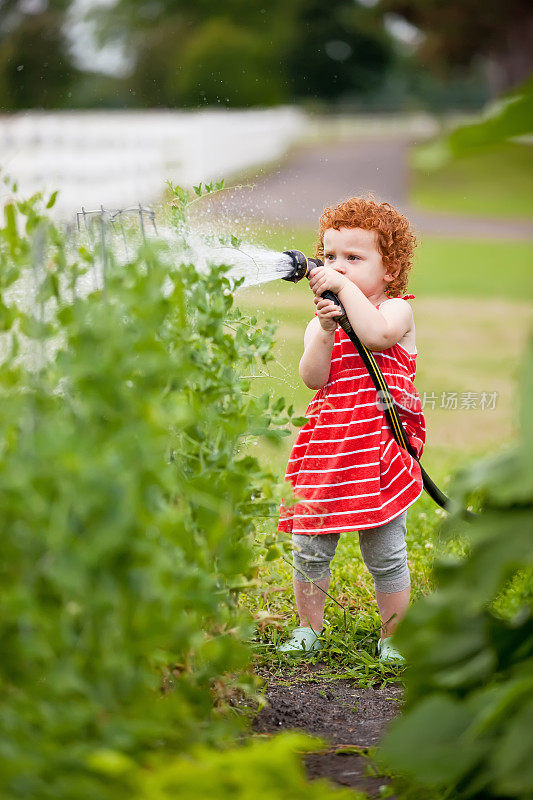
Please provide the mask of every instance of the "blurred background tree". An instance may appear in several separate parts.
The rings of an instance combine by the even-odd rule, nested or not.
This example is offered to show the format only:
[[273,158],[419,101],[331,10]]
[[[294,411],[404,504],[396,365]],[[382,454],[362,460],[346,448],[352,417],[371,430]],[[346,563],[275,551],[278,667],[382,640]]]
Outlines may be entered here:
[[525,0],[456,0],[444,3],[440,0],[380,0],[380,7],[384,13],[395,13],[424,32],[424,39],[419,48],[418,57],[421,65],[427,65],[443,74],[449,74],[457,69],[470,70],[478,64],[483,66],[492,94],[497,95],[514,87],[526,79],[533,69],[533,16],[531,4]]
[[37,0],[0,0],[0,106],[12,110],[33,107],[58,108],[70,105],[72,85],[83,79],[83,74],[78,72],[72,61],[65,26],[66,14],[70,0],[54,0],[48,3]]
[[309,0],[300,10],[298,18],[297,35],[287,55],[287,73],[292,96],[296,98],[317,98],[328,101],[369,94],[381,85],[393,61],[393,39],[384,29],[383,16],[350,0],[333,0],[327,4],[320,0]]
[[[241,0],[226,0],[223,4],[210,0],[121,0],[90,3],[85,0],[0,0],[0,109],[82,107],[197,107],[216,104],[237,107],[264,106],[287,102],[302,102],[345,110],[478,109],[490,98],[520,83],[532,69],[533,17],[525,0],[496,0],[487,4],[480,0],[452,0],[444,4],[434,0],[275,0],[264,7]],[[122,67],[98,57],[98,48],[113,48],[122,54]]]
[[[176,20],[170,28],[156,28],[150,41],[141,48],[132,80],[143,103],[148,104],[152,97],[152,105],[174,106],[179,105],[192,106],[218,104],[241,107],[273,105],[288,100],[277,65],[267,42],[255,32],[223,16],[210,18],[195,28],[193,33],[188,35],[186,47],[175,47],[184,23]],[[157,46],[152,48],[155,39]]]
[[272,0],[267,9],[239,0],[229,0],[222,5],[211,0],[200,0],[193,4],[178,0],[166,0],[160,3],[119,0],[116,4],[103,8],[93,8],[89,15],[95,26],[99,43],[122,43],[134,59],[134,67],[127,80],[135,94],[138,105],[172,107],[181,106],[192,107],[214,104],[241,107],[276,104],[290,100],[282,60],[291,43],[301,0]]

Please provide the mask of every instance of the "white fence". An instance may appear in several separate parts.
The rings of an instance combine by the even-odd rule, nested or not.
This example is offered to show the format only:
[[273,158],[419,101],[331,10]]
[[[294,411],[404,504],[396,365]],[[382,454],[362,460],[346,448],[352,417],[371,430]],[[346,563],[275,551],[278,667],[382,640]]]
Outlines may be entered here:
[[[245,111],[213,110],[190,112],[150,110],[145,111],[27,112],[0,116],[0,169],[18,182],[22,194],[60,189],[55,215],[62,218],[70,218],[81,208],[117,207],[154,201],[161,195],[166,178],[185,186],[219,179],[237,171],[278,158],[303,133],[305,115],[296,108],[282,107],[274,109]],[[7,199],[3,189],[1,203]]]

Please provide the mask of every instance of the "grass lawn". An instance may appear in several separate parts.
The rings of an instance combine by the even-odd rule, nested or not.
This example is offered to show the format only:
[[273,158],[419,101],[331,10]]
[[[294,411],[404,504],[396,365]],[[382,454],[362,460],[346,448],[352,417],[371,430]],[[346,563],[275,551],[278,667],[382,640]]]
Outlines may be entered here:
[[[525,247],[520,243],[484,243],[426,238],[418,253],[410,287],[417,296],[412,303],[416,320],[418,358],[416,385],[423,402],[428,434],[422,462],[429,475],[445,493],[455,471],[514,442],[518,434],[518,391],[523,353],[532,328],[533,306],[526,299],[525,285],[531,286],[530,265]],[[325,657],[335,674],[350,674],[363,684],[379,677],[392,681],[398,674],[397,669],[381,665],[375,657],[379,623],[371,578],[362,563],[356,534],[342,536],[335,559],[331,594],[347,608],[347,616],[333,601],[327,600],[329,648]],[[268,391],[295,404],[298,414],[303,414],[314,392],[305,387],[297,374],[305,327],[315,311],[307,281],[295,285],[282,281],[237,292],[237,305],[262,319],[271,318],[279,323],[274,362],[255,378],[258,395]],[[275,667],[274,643],[281,630],[297,623],[291,585],[290,548],[287,542],[285,557],[261,566],[259,577],[264,590],[248,598],[251,610],[275,621],[261,626],[257,635],[258,658]],[[431,569],[434,556],[440,549],[455,550],[459,544],[441,541],[440,533],[443,513],[425,492],[408,511],[408,547],[414,597],[432,590]],[[311,254],[314,233],[306,229],[289,235],[282,231],[265,232],[258,238],[278,250],[297,247]],[[472,391],[479,401],[482,392],[496,393],[494,408],[451,408],[443,407],[443,397]],[[256,444],[257,450],[282,476],[296,431],[279,445]],[[504,268],[499,291],[481,278],[486,260],[499,261],[505,253],[514,270]],[[527,591],[527,583],[518,581],[499,608],[515,608]],[[261,531],[272,535],[276,520],[265,520]]]
[[411,152],[412,177],[411,198],[415,205],[425,210],[477,216],[498,217],[530,218],[533,214],[533,147],[523,144],[509,143],[457,159],[451,162],[435,167],[433,157],[438,154],[438,144],[420,145]]
[[533,299],[533,249],[530,242],[463,240],[424,236],[418,249],[409,287],[416,295],[526,301]]

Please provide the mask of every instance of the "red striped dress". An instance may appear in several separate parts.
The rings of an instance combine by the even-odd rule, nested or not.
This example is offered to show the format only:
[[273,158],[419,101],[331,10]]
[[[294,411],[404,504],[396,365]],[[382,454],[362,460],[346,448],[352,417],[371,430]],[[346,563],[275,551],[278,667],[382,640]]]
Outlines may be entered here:
[[[337,325],[328,382],[315,395],[306,411],[307,423],[300,429],[290,455],[285,478],[293,485],[294,493],[302,500],[291,508],[281,505],[278,530],[296,534],[314,534],[360,530],[380,526],[395,518],[416,501],[423,490],[420,465],[395,441],[369,374],[355,347],[343,330]],[[422,454],[426,436],[425,423],[420,398],[414,385],[416,369],[416,353],[410,353],[398,343],[383,351],[372,351],[398,407],[398,412],[410,441],[418,457]],[[402,299],[415,298],[406,294]]]

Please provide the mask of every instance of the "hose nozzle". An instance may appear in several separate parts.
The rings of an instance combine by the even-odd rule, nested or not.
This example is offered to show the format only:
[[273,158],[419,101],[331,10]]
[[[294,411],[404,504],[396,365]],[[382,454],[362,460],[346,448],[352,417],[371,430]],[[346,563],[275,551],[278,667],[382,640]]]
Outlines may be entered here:
[[293,266],[293,272],[282,279],[296,283],[305,277],[308,277],[310,270],[317,266],[322,266],[322,263],[319,259],[309,258],[302,252],[298,250],[289,250],[283,252],[291,258]]
[[[319,259],[309,258],[299,250],[291,250],[283,252],[291,258],[293,265],[293,272],[282,279],[296,283],[305,277],[309,278],[309,273],[314,267],[323,266],[323,262]],[[353,332],[345,310],[341,302],[333,292],[326,290],[320,296],[323,298],[331,300],[339,307],[342,313],[338,319],[338,323],[348,335]]]

